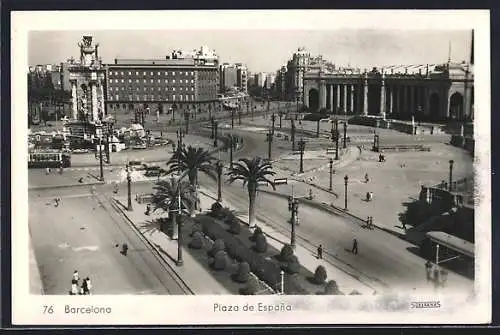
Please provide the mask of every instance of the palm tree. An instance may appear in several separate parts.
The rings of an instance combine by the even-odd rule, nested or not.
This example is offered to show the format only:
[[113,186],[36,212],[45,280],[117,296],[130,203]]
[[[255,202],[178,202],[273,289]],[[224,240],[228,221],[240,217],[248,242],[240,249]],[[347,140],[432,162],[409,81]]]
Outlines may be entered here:
[[261,157],[256,157],[252,159],[244,158],[238,160],[238,162],[233,164],[228,173],[230,184],[237,180],[242,180],[244,186],[246,183],[249,197],[249,226],[253,228],[255,217],[255,205],[256,193],[260,182],[266,182],[272,186],[275,191],[275,183],[266,177],[269,176],[274,176],[275,172],[271,170],[272,168],[271,163]]
[[[178,265],[182,264],[182,222],[191,216],[196,200],[194,196],[194,190],[187,180],[175,179],[172,175],[172,178],[165,180],[161,180],[156,183],[154,187],[155,192],[153,195],[152,203],[154,211],[161,210],[167,213],[171,216],[172,228],[173,228],[172,239],[178,239]],[[163,232],[163,223],[161,223],[160,228]]]
[[[175,151],[174,154],[167,163],[169,167],[168,174],[176,172],[183,172],[182,177],[183,177],[187,174],[191,186],[196,190],[196,186],[198,182],[198,172],[201,171],[213,178],[216,179],[215,163],[213,162],[215,158],[211,156],[209,152],[202,148],[196,148],[189,146],[186,148],[181,148]],[[197,209],[198,197],[196,196],[197,201],[194,208]]]

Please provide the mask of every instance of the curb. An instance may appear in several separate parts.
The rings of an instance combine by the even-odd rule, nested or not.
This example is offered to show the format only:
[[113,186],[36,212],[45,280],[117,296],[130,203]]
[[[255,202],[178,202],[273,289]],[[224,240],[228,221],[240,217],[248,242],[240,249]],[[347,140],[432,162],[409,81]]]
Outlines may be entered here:
[[28,191],[33,191],[51,189],[65,188],[72,187],[81,187],[97,185],[102,185],[106,184],[106,182],[102,182],[101,181],[93,183],[77,184],[69,184],[50,186],[42,186],[28,187]]

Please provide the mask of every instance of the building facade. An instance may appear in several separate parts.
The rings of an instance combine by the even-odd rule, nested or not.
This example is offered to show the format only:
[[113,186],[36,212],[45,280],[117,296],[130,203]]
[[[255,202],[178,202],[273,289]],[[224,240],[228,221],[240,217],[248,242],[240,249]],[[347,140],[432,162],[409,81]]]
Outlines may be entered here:
[[248,93],[248,88],[247,84],[248,80],[248,71],[246,65],[245,65],[241,63],[236,63],[235,66],[236,66],[237,74],[237,84],[236,84],[240,92]]
[[106,105],[108,113],[128,113],[139,110],[147,110],[153,112],[168,113],[173,110],[181,110],[194,112],[215,108],[219,89],[219,69],[218,58],[214,52],[210,52],[202,47],[200,50],[189,53],[175,51],[164,59],[115,59],[114,64],[107,64],[106,69],[107,86],[106,91]]
[[304,102],[311,112],[324,109],[347,114],[374,115],[399,119],[409,119],[413,116],[418,120],[443,120],[447,119],[470,120],[474,119],[474,83],[473,64],[449,62],[441,65],[421,65],[417,66],[374,68],[370,71],[362,71],[358,69],[348,69],[328,70],[324,68],[320,68],[306,72],[304,76]]

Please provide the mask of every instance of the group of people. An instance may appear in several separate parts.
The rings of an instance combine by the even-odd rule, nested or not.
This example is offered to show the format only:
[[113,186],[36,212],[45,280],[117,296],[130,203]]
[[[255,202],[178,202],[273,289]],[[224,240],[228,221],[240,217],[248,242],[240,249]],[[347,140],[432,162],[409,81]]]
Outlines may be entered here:
[[368,216],[366,221],[367,223],[367,228],[369,229],[373,229],[373,216]]
[[89,277],[83,278],[81,285],[80,287],[79,285],[79,281],[80,279],[79,274],[77,270],[75,270],[72,276],[72,283],[71,288],[70,295],[90,295],[90,294],[92,287],[91,282]]

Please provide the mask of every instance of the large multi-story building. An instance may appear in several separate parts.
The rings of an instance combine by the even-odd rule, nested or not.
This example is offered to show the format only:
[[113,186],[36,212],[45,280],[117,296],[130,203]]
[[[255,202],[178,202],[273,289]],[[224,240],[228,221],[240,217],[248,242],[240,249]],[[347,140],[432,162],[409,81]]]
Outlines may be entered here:
[[287,64],[287,74],[285,82],[286,82],[287,92],[286,96],[288,100],[297,101],[303,101],[304,94],[303,87],[303,81],[304,75],[309,65],[309,62],[311,58],[310,53],[309,54],[303,46],[294,53],[292,58]]
[[164,112],[178,109],[188,111],[195,109],[204,111],[209,108],[215,108],[219,86],[219,70],[217,54],[205,47],[191,52],[175,51],[169,56],[163,59],[115,59],[115,63],[106,65],[106,107],[108,113],[119,113],[128,112],[140,109]]
[[248,82],[248,74],[246,65],[245,65],[241,63],[236,63],[235,66],[236,66],[237,74],[237,86],[240,92],[242,92],[247,93],[248,91],[247,80]]

